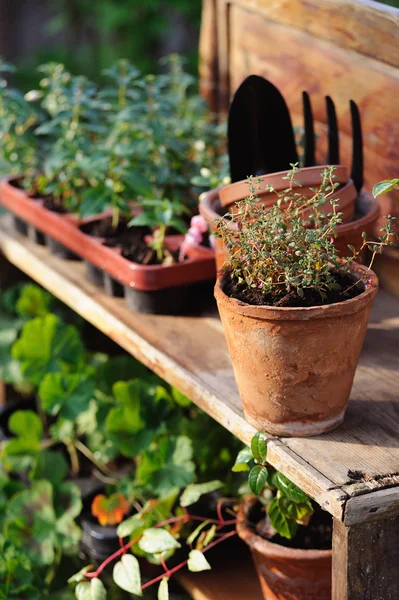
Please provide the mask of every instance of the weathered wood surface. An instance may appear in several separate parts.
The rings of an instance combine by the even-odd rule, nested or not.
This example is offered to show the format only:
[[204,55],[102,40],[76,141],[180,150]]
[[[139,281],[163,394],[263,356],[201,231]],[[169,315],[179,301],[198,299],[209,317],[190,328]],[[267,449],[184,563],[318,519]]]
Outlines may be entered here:
[[250,553],[243,546],[238,553],[230,553],[227,541],[226,545],[222,543],[218,551],[218,556],[216,560],[209,560],[213,570],[197,573],[191,573],[187,571],[183,571],[178,574],[177,579],[180,584],[190,595],[195,600],[262,600],[263,597],[256,571]]
[[397,600],[399,596],[399,545],[398,541],[399,527],[399,516],[348,527],[341,523],[334,520],[333,541],[333,581],[332,600]]
[[218,74],[217,53],[216,49],[217,43],[216,3],[216,0],[203,0],[202,5],[201,26],[199,48],[199,60],[200,90],[201,94],[207,101],[212,109],[217,112],[219,108],[218,103]]
[[[201,317],[174,317],[137,314],[129,310],[123,299],[109,298],[86,279],[83,264],[61,260],[49,254],[48,250],[33,243],[10,231],[5,220],[0,233],[0,247],[7,259],[50,291],[121,346],[178,388],[215,419],[247,444],[255,431],[244,418],[220,321],[216,315]],[[308,439],[269,439],[269,461],[290,478],[336,518],[341,520],[348,494],[340,486],[375,480],[375,490],[388,485],[382,477],[399,472],[399,407],[398,386],[399,356],[397,350],[399,343],[399,303],[381,291],[377,298],[356,378],[346,421],[336,432]],[[395,490],[398,495],[397,509],[399,513],[399,485]]]
[[[344,518],[344,523],[348,526],[367,522],[378,519],[386,519],[391,516],[395,516],[398,512],[398,487],[383,489],[370,494],[356,496],[350,498],[345,505]],[[399,546],[399,527],[397,533],[397,542]],[[396,477],[396,485],[398,485],[399,477]]]

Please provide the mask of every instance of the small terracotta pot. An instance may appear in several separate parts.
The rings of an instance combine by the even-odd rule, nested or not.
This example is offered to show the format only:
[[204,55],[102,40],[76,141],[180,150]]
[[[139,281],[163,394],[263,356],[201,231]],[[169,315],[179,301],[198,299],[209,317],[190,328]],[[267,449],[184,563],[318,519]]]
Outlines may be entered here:
[[[341,255],[346,256],[351,253],[348,248],[348,244],[353,245],[356,249],[360,247],[362,243],[362,232],[365,231],[369,237],[372,235],[375,224],[379,216],[380,211],[378,202],[367,192],[363,190],[358,199],[358,211],[353,221],[339,225],[337,229],[337,235],[335,244]],[[202,199],[199,205],[199,212],[207,222],[212,234],[216,233],[216,225],[215,220],[221,217],[225,212],[220,203],[220,188],[210,191],[203,195]],[[227,258],[227,252],[220,237],[214,237],[214,244],[215,255],[217,271],[222,268]],[[229,226],[234,227],[233,222]]]
[[[331,200],[339,200],[337,208],[342,214],[341,219],[344,224],[353,220],[355,209],[355,202],[357,195],[357,191],[351,179],[345,184],[339,188],[330,196],[330,200],[320,207],[321,212],[327,215],[333,211],[333,207],[331,204]],[[264,205],[267,208],[271,208],[278,200],[278,195],[273,192],[269,192],[263,195],[259,203]],[[302,219],[305,221],[309,221],[311,213],[315,211],[311,208],[304,208],[301,212]],[[305,197],[309,199],[314,196],[314,191],[309,187],[301,188],[301,194]],[[228,207],[230,213],[236,213],[238,209],[238,205],[234,203]]]
[[[227,207],[234,203],[247,197],[249,193],[248,179],[246,179],[221,187],[219,191],[220,199],[220,203],[222,207]],[[326,165],[303,168],[295,175],[295,181],[299,183],[292,184],[295,189],[300,189],[302,193],[303,188],[316,187],[322,183],[322,172],[326,169]],[[272,186],[276,192],[284,190],[289,187],[289,183],[287,179],[283,179],[292,171],[281,171],[254,178],[255,182],[260,182],[262,189],[256,192],[260,199],[267,197],[270,193],[265,190],[266,185]],[[336,177],[335,181],[341,184],[346,184],[348,180],[348,174],[346,166],[338,165],[333,173]]]
[[250,498],[243,502],[238,511],[236,528],[239,536],[250,548],[257,571],[263,594],[265,600],[331,600],[332,556],[332,550],[310,550],[289,548],[266,540],[257,534],[248,517],[252,506],[256,503],[256,499]]
[[295,436],[300,437],[317,435],[335,428],[343,421],[373,301],[378,288],[378,281],[375,274],[362,265],[353,265],[351,271],[356,278],[366,277],[364,292],[353,298],[334,304],[304,308],[260,306],[250,305],[228,296],[224,293],[228,276],[224,273],[218,280],[215,287],[215,295],[247,421],[259,430],[263,429],[276,436]]

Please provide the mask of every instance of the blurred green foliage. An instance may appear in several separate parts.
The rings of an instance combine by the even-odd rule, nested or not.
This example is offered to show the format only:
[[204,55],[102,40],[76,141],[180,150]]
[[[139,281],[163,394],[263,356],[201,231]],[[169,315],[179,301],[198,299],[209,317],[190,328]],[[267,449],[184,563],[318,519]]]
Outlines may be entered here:
[[126,58],[133,62],[142,72],[156,72],[159,57],[174,51],[184,54],[189,60],[188,71],[196,72],[198,60],[198,38],[201,14],[201,0],[94,0],[55,0],[48,3],[51,14],[39,33],[41,37],[41,44],[36,54],[19,61],[18,84],[27,89],[33,87],[37,84],[36,74],[32,72],[31,65],[47,61],[62,62],[68,70],[83,74],[94,80],[103,69],[108,67],[118,58]]

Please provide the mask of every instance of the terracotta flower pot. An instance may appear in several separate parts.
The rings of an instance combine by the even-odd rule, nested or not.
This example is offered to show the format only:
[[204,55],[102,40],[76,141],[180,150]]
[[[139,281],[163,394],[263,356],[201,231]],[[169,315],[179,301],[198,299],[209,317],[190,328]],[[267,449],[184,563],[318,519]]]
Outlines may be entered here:
[[266,540],[257,534],[248,517],[249,512],[256,501],[255,499],[249,498],[240,506],[237,517],[237,532],[239,536],[250,548],[260,581],[263,594],[265,600],[331,600],[332,556],[332,550],[310,550],[290,548]]
[[[360,195],[358,201],[358,213],[354,215],[354,220],[350,222],[339,225],[337,229],[337,235],[335,244],[341,255],[346,256],[350,253],[348,247],[348,243],[357,248],[361,247],[362,241],[361,235],[364,230],[368,236],[372,235],[375,225],[380,213],[379,204],[369,193],[363,190]],[[216,226],[215,219],[219,218],[225,214],[225,209],[221,208],[219,195],[221,187],[210,191],[203,195],[199,205],[199,210],[201,214],[207,222],[212,234],[216,233]],[[227,254],[221,238],[215,237],[214,242],[216,265],[218,271],[222,268],[226,260]],[[233,222],[230,227],[234,227]]]
[[378,288],[378,280],[374,273],[362,265],[353,265],[351,269],[354,276],[358,278],[366,276],[365,291],[353,298],[334,304],[304,308],[260,306],[251,305],[225,295],[227,275],[223,273],[215,285],[215,295],[247,421],[256,428],[265,430],[277,436],[308,436],[320,434],[338,426],[343,420],[349,398],[354,376],[365,334],[372,303]]
[[[220,203],[222,207],[227,207],[234,203],[247,197],[249,192],[248,178],[225,186],[221,187],[219,192],[220,196]],[[298,184],[294,183],[293,187],[303,192],[303,188],[316,187],[322,183],[322,173],[325,169],[327,165],[318,166],[303,168],[295,175],[295,180]],[[289,187],[289,183],[287,179],[283,179],[292,171],[283,171],[260,176],[254,179],[261,182],[261,189],[256,192],[261,200],[268,197],[269,193],[264,188],[268,185],[273,187],[275,191],[282,191]],[[346,166],[337,165],[334,174],[336,177],[335,181],[341,184],[346,184],[348,180],[348,174]]]

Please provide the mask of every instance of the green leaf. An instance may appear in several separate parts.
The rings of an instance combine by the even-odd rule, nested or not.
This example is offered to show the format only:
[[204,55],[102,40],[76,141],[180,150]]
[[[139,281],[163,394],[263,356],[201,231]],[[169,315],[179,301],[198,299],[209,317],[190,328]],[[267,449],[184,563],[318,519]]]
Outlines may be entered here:
[[78,583],[82,581],[86,581],[85,574],[91,570],[93,566],[89,565],[84,567],[80,570],[80,571],[73,575],[67,580],[68,584],[73,583]]
[[54,314],[48,314],[43,317],[36,318],[26,323],[19,338],[12,347],[12,357],[22,362],[22,371],[26,378],[35,385],[39,385],[46,373],[53,372],[62,372],[67,368],[76,367],[82,358],[83,348],[78,331],[71,325],[64,325]]
[[81,494],[78,486],[69,481],[60,483],[55,489],[54,500],[54,507],[57,520],[56,531],[68,535],[68,527],[70,527],[72,521],[80,515],[82,507],[82,503]]
[[309,497],[298,487],[280,472],[276,472],[274,476],[274,482],[276,486],[281,493],[286,497],[294,502],[300,503],[304,503],[309,502]]
[[34,284],[26,284],[23,288],[19,297],[16,303],[16,310],[20,315],[32,318],[37,317],[41,317],[50,312],[50,306],[53,298],[49,293],[38,286]]
[[106,428],[110,439],[124,456],[135,458],[139,453],[150,445],[153,433],[150,424],[147,427],[141,412],[146,408],[143,406],[147,399],[143,385],[138,379],[126,382],[120,381],[113,386],[115,400],[120,404],[110,410],[106,419]]
[[176,549],[181,547],[181,545],[169,532],[164,529],[158,528],[149,528],[144,533],[139,542],[140,549],[147,553],[154,554],[161,553],[170,550]]
[[262,432],[257,432],[253,437],[251,441],[251,449],[253,456],[255,460],[262,464],[266,462],[267,452],[267,440],[265,434]]
[[136,379],[144,379],[148,378],[148,371],[144,365],[132,357],[123,355],[121,356],[109,359],[103,364],[99,368],[96,375],[96,387],[107,395],[112,395],[113,385],[119,381],[126,381]]
[[117,535],[122,538],[126,537],[131,536],[135,538],[142,534],[143,532],[148,526],[145,519],[142,519],[140,513],[138,513],[120,523],[117,529]]
[[180,504],[183,508],[193,504],[197,502],[202,495],[215,491],[221,488],[224,485],[221,481],[216,480],[208,482],[197,484],[191,484],[187,486],[182,495],[180,500]]
[[280,536],[288,539],[292,539],[295,535],[298,528],[298,524],[293,520],[285,515],[281,509],[280,504],[278,498],[273,498],[268,507],[268,513],[269,519],[271,524]]
[[253,456],[251,448],[245,446],[238,454],[234,465],[231,470],[234,472],[250,471],[250,468],[248,464],[252,459],[253,461]]
[[75,593],[77,600],[106,600],[107,596],[106,590],[101,580],[97,578],[93,578],[90,582],[81,582],[76,586]]
[[185,436],[169,437],[161,439],[156,449],[144,453],[136,470],[138,482],[147,486],[154,495],[159,496],[163,496],[171,492],[175,487],[182,488],[192,483],[195,473],[195,465],[192,459],[193,452],[191,442],[189,438]]
[[69,466],[63,454],[55,451],[45,450],[40,452],[37,456],[35,465],[30,474],[31,479],[38,480],[45,479],[56,485],[60,483],[66,476],[69,470]]
[[282,512],[288,517],[292,519],[298,523],[306,526],[309,522],[310,517],[314,511],[312,505],[310,501],[306,503],[297,503],[292,501],[285,497],[279,497],[279,505]]
[[169,594],[168,579],[169,578],[165,577],[161,580],[161,582],[158,589],[158,594],[157,596],[158,600],[169,600]]
[[399,187],[399,178],[394,178],[396,179],[388,180],[384,180],[376,184],[373,189],[372,193],[375,198],[379,195],[390,192]]
[[251,470],[248,479],[248,483],[251,491],[254,495],[258,496],[262,491],[267,482],[268,472],[267,468],[263,467],[260,465],[255,465]]
[[97,578],[93,578],[90,583],[91,589],[91,599],[94,600],[106,600],[107,595],[106,590],[101,580]]
[[88,409],[90,401],[94,393],[94,380],[77,374],[47,373],[41,383],[38,392],[41,402],[44,411],[54,416],[58,415],[62,418],[68,419],[74,421],[80,414]]
[[52,499],[52,485],[46,481],[36,481],[32,483],[32,488],[16,493],[9,502],[7,508],[7,514],[4,524],[5,535],[17,547],[23,549],[27,556],[35,566],[51,565],[54,561],[55,523],[55,514]]
[[178,405],[184,408],[189,406],[192,404],[190,400],[181,392],[176,388],[175,387],[171,387],[171,393],[174,400]]
[[120,561],[115,564],[113,571],[113,580],[123,590],[142,597],[140,570],[138,559],[131,554],[124,554]]
[[203,541],[203,547],[205,547],[209,544],[211,543],[215,536],[217,530],[215,524],[213,524],[206,534],[206,535]]
[[195,528],[195,529],[189,536],[186,541],[186,543],[190,545],[191,544],[195,541],[196,537],[200,534],[203,529],[207,527],[210,523],[210,521],[205,521],[201,523]]
[[63,419],[59,417],[56,423],[50,427],[50,432],[51,436],[54,440],[59,441],[63,443],[68,443],[74,436],[74,424],[72,421]]
[[189,554],[188,562],[187,565],[189,570],[193,572],[198,572],[211,569],[210,565],[206,559],[203,553],[197,550],[192,550]]
[[40,440],[43,434],[43,427],[39,416],[34,412],[30,410],[17,410],[10,416],[8,423],[8,427],[12,433],[18,436],[24,436]]

